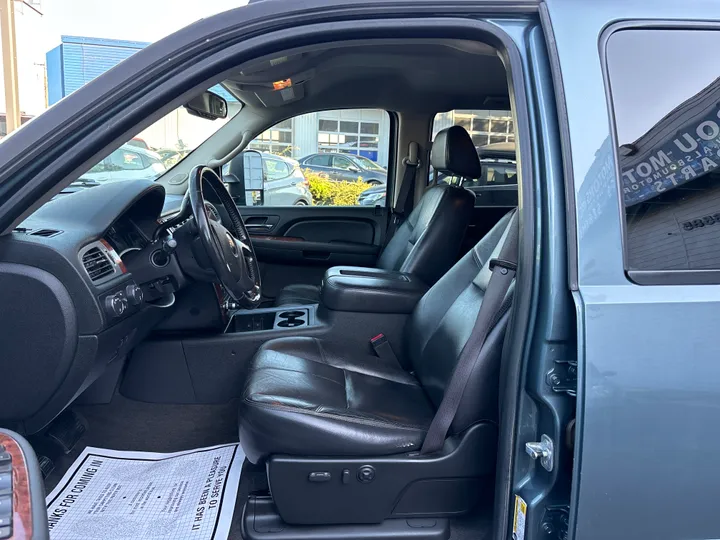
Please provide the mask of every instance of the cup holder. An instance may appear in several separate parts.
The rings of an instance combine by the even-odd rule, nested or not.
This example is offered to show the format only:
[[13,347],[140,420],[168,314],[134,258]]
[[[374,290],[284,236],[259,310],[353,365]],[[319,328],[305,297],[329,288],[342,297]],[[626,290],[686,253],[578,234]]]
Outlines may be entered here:
[[308,313],[306,310],[297,309],[293,310],[283,311],[277,314],[276,323],[275,328],[293,328],[301,326],[306,326],[308,323]]
[[287,319],[302,317],[305,313],[304,311],[296,310],[292,310],[294,311],[289,311],[281,312],[279,315],[280,318]]
[[306,320],[302,319],[292,318],[279,322],[278,325],[279,327],[288,328],[304,325]]

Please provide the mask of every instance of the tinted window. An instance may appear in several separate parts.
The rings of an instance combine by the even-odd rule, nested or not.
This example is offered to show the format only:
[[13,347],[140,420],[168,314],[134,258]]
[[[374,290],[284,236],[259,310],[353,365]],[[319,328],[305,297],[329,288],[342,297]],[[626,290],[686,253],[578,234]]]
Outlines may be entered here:
[[331,166],[331,156],[323,155],[318,155],[308,159],[307,163],[311,165],[322,166]]
[[720,70],[716,58],[720,40],[720,32],[698,30],[622,30],[609,37],[607,49],[608,75],[617,136],[622,199],[626,221],[628,269],[635,270],[720,269],[720,106]]

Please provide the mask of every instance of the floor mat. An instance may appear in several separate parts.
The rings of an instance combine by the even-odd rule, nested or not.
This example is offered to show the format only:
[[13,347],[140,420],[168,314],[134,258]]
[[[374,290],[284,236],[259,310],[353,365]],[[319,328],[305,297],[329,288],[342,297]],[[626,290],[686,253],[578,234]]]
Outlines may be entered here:
[[100,539],[112,538],[118,540],[131,539],[216,540],[227,539],[230,531],[242,468],[245,457],[238,443],[173,453],[158,453],[110,450],[91,447],[85,448],[47,499],[48,517],[51,540]]
[[181,405],[146,403],[127,399],[117,394],[109,404],[76,406],[72,408],[87,420],[89,428],[77,446],[69,455],[63,456],[55,461],[55,469],[45,481],[46,493],[52,491],[68,469],[87,445],[110,449],[156,452],[174,452],[196,448],[238,442],[238,428],[237,421],[238,407],[237,399],[224,404],[202,405]]

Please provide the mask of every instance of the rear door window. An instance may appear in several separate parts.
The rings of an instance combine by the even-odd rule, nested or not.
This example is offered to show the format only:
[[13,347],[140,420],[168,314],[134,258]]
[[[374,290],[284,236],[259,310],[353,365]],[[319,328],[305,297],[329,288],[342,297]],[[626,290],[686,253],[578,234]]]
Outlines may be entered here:
[[318,155],[310,158],[307,162],[309,165],[318,166],[323,166],[327,167],[331,166],[331,161],[332,157],[328,155]]
[[[655,29],[629,29],[617,31],[607,41],[607,69],[618,147],[619,177],[625,221],[625,243],[627,270],[658,271],[720,269],[720,77],[720,67],[716,58],[720,42],[720,32],[711,30]],[[681,72],[669,76],[667,66],[686,66]],[[692,58],[689,65],[689,50]]]

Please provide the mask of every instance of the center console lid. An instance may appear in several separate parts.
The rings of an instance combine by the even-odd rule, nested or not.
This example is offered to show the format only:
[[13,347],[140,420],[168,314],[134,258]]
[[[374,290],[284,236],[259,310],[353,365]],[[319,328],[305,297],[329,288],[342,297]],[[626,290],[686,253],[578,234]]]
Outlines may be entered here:
[[328,269],[323,280],[321,292],[321,302],[328,309],[338,311],[380,313],[410,313],[429,287],[412,274],[373,268],[338,266]]

